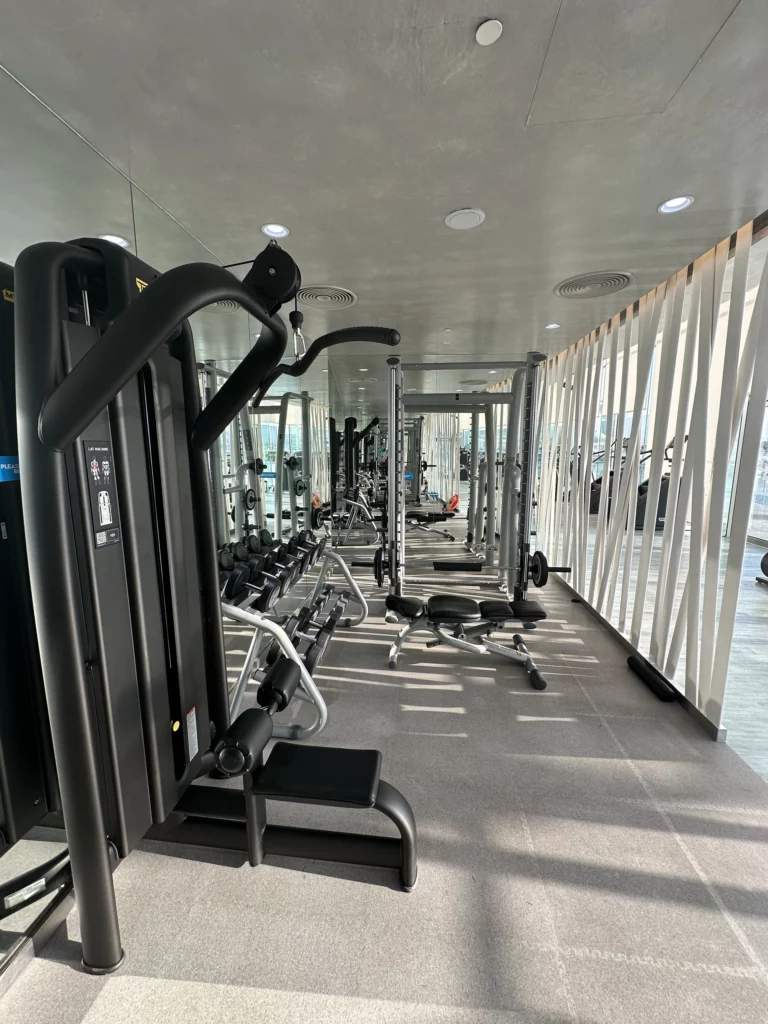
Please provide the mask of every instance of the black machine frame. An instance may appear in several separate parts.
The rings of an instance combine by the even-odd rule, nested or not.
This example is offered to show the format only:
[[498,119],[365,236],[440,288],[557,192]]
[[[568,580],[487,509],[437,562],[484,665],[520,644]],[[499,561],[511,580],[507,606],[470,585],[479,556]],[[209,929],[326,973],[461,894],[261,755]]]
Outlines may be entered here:
[[[398,332],[383,328],[346,329],[322,337],[294,365],[278,365],[288,343],[285,326],[275,313],[301,282],[295,263],[274,243],[266,246],[243,281],[214,264],[188,264],[161,274],[125,250],[96,238],[68,243],[39,243],[22,251],[15,268],[16,370],[19,452],[29,576],[73,881],[79,909],[84,966],[94,974],[114,971],[123,958],[112,876],[113,865],[153,829],[188,818],[205,823],[205,844],[242,849],[242,827],[234,839],[232,814],[220,809],[236,795],[216,785],[191,786],[216,771],[214,744],[231,728],[207,450],[248,400],[263,393],[280,372],[299,375],[327,346],[354,339],[397,345]],[[194,344],[187,318],[208,304],[234,299],[263,325],[260,339],[205,409],[200,408]],[[396,842],[406,888],[415,883],[415,825],[405,798],[387,800],[388,786],[381,782],[382,811],[400,822],[402,840],[366,845],[364,837],[328,832],[322,842],[311,830],[291,830],[290,848],[304,856],[391,865]],[[247,831],[248,841],[268,836],[264,815]]]

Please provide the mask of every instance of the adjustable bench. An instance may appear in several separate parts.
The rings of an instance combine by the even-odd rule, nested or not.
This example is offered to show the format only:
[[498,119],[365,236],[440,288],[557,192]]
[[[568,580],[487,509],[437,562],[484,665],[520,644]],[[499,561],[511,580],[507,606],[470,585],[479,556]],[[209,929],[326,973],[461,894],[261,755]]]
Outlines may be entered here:
[[519,621],[529,628],[546,617],[546,611],[536,601],[506,601],[501,599],[478,601],[459,595],[435,595],[424,601],[418,598],[389,595],[385,600],[386,607],[406,622],[389,651],[389,668],[396,669],[398,656],[407,637],[416,632],[429,632],[436,638],[426,644],[428,648],[444,644],[475,654],[497,654],[524,666],[533,689],[544,690],[548,684],[533,661],[521,634],[512,635],[512,647],[490,640],[491,634],[502,629],[507,622]]

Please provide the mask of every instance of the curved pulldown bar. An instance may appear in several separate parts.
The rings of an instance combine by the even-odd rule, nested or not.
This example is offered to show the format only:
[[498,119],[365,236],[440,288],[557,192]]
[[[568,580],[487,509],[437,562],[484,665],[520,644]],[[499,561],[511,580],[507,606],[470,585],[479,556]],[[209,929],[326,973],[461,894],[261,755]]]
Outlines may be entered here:
[[265,362],[272,367],[282,355],[287,343],[287,330],[279,318],[269,316],[254,292],[227,270],[209,263],[191,263],[171,269],[149,284],[113,322],[94,345],[73,368],[44,403],[39,420],[39,437],[42,442],[55,451],[63,451],[114,398],[163,342],[167,341],[192,314],[213,303],[227,299],[234,300],[261,322],[264,328],[258,343],[221,389],[219,403],[207,407],[209,432],[218,427],[211,443],[232,419],[227,408],[232,395],[245,390],[239,409],[253,392],[245,386],[249,374],[258,381],[264,372],[257,367]]
[[[371,326],[362,326],[338,329],[322,336],[314,341],[305,355],[293,364],[281,364],[268,373],[254,391],[252,409],[256,411],[273,383],[282,375],[300,377],[306,372],[321,352],[328,348],[338,344],[353,342],[376,343],[383,344],[393,347],[398,345],[401,339],[399,332],[393,329]],[[197,444],[193,431],[193,444]]]

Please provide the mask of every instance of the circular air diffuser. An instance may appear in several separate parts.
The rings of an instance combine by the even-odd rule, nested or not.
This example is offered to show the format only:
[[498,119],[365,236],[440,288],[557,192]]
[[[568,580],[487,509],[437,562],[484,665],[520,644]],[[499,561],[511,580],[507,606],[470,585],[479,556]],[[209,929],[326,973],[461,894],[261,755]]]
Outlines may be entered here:
[[356,295],[348,289],[336,286],[321,285],[315,286],[310,285],[299,288],[297,299],[302,305],[324,309],[339,309],[351,307],[356,304],[358,300]]
[[562,282],[555,287],[554,293],[561,297],[571,299],[581,299],[598,298],[622,290],[632,283],[632,277],[629,273],[617,271],[598,271],[575,276]]
[[219,312],[233,313],[240,312],[241,308],[239,304],[235,301],[230,299],[223,299],[225,300],[220,300],[215,303],[215,307]]

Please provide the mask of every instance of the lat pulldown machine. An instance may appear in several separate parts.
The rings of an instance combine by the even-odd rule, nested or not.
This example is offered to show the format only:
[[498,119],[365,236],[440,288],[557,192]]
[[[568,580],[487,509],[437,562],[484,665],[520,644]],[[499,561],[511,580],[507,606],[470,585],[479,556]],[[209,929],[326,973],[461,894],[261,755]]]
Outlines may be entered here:
[[[261,705],[230,719],[207,450],[253,394],[263,394],[281,373],[299,377],[325,347],[350,340],[398,344],[398,332],[382,328],[345,329],[322,337],[295,364],[279,365],[288,337],[276,312],[300,285],[299,271],[292,259],[272,242],[257,258],[243,281],[213,264],[187,264],[162,274],[112,243],[87,238],[71,243],[40,243],[22,251],[16,266],[16,367],[19,449],[26,544],[39,647],[80,926],[84,967],[96,974],[115,970],[123,958],[111,868],[147,835],[173,842],[243,851],[254,866],[268,853],[397,867],[405,889],[416,882],[415,822],[406,799],[380,778],[380,753],[278,743],[265,763],[264,750],[272,736],[274,715],[286,706],[302,681],[285,637],[285,654],[262,683]],[[258,341],[202,412],[193,339],[187,318],[207,305],[225,299],[236,301],[263,325]],[[397,824],[399,839],[279,827],[266,823],[266,799],[377,809]],[[215,785],[221,775],[243,778],[242,791]],[[236,610],[240,622],[259,625],[247,611]]]

